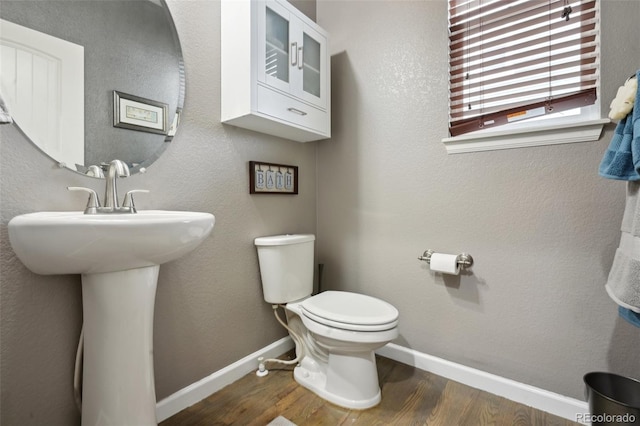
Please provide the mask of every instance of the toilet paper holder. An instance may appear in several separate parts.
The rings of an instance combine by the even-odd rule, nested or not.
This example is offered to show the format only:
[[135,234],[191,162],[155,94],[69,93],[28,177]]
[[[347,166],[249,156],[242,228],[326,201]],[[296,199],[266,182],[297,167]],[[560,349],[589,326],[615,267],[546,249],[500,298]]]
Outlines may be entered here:
[[[471,255],[466,253],[462,253],[457,256],[456,261],[459,266],[463,269],[470,268],[473,264],[473,259]],[[433,250],[425,250],[423,255],[418,257],[418,260],[425,261],[430,264],[432,254],[436,252]]]

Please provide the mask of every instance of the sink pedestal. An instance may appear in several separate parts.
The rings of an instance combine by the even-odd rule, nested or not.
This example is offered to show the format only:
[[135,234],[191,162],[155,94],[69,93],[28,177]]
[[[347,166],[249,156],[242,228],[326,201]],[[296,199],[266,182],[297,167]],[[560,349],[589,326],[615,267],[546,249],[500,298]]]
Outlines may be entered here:
[[92,274],[82,274],[82,289],[84,324],[84,349],[82,403],[82,426],[107,425],[133,425],[142,426],[157,425],[153,362],[153,322],[155,297],[159,266],[150,266],[130,270]]

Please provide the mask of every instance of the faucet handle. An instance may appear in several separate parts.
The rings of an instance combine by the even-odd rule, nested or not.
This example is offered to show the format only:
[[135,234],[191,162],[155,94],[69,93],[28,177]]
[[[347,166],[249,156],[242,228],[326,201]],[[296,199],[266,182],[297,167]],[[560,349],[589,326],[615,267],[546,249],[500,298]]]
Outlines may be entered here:
[[98,194],[92,189],[84,187],[76,187],[70,186],[66,188],[71,191],[81,191],[88,192],[89,196],[87,204],[84,213],[87,214],[96,214],[100,205]]
[[138,189],[136,190],[131,190],[126,193],[124,199],[122,207],[130,209],[132,213],[136,213],[137,212],[135,206],[133,196],[134,193],[148,193],[151,191],[142,189]]

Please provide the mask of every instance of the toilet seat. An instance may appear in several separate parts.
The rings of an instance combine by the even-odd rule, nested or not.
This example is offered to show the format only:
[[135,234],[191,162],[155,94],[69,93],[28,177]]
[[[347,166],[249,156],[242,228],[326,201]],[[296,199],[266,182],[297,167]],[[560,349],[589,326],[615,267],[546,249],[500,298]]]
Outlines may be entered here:
[[397,326],[399,313],[395,307],[388,303],[376,298],[356,293],[337,291],[327,291],[304,300],[301,304],[301,310],[303,315],[312,320],[324,325],[345,330],[371,332],[389,330]]

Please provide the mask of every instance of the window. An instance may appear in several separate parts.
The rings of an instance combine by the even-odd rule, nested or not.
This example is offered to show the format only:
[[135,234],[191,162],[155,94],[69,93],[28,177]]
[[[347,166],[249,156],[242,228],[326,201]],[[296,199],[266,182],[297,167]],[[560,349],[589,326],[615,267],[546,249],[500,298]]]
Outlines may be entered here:
[[535,119],[540,120],[551,117],[584,115],[590,108],[595,110],[592,118],[599,118],[599,109],[596,102],[599,76],[599,53],[598,0],[449,0],[449,4],[450,134],[454,137],[503,126],[507,129]]

